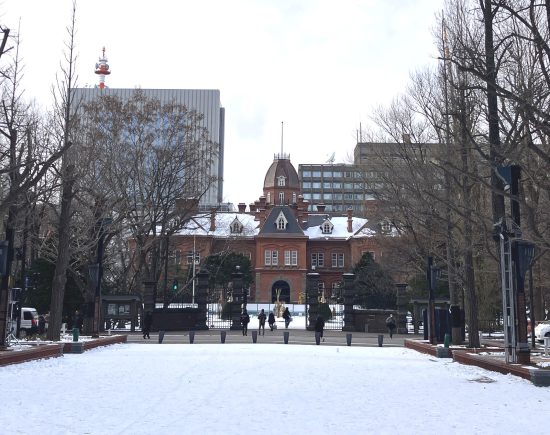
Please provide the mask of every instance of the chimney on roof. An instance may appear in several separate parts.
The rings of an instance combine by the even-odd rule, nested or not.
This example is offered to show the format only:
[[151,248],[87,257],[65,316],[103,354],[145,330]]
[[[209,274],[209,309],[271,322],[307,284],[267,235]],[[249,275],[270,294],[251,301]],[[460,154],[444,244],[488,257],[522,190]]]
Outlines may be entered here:
[[317,204],[317,211],[323,213],[321,212],[325,212],[326,205],[324,204]]
[[246,204],[244,203],[239,203],[238,205],[238,209],[239,213],[245,213],[246,209]]
[[347,230],[350,234],[353,230],[353,226],[352,228],[353,221],[353,217],[352,219],[353,214],[353,210],[352,208],[348,208],[347,213]]
[[210,221],[210,231],[213,232],[216,230],[216,210],[214,209],[211,210]]
[[254,203],[250,203],[249,205],[249,209],[251,213],[255,213],[256,209],[256,204]]

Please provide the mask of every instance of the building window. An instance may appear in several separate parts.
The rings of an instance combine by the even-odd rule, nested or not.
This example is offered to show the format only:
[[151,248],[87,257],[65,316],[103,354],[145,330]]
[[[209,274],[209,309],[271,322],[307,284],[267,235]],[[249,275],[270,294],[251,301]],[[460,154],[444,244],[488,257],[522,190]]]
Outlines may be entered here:
[[269,191],[267,194],[267,203],[270,204],[271,202],[271,194]]
[[297,251],[293,250],[292,251],[288,250],[286,251],[285,252],[285,266],[297,266]]
[[331,234],[332,230],[331,225],[331,223],[327,221],[328,222],[323,223],[322,228],[322,233],[325,234]]
[[320,178],[321,176],[321,172],[319,171],[312,171],[312,177]]
[[241,252],[241,256],[242,255],[247,258],[249,259],[247,260],[251,260],[251,253],[246,251],[247,252]]
[[387,232],[389,232],[391,229],[391,223],[389,221],[385,220],[381,223],[381,227],[382,231]]
[[311,187],[311,182],[303,182],[302,185],[303,188],[306,189],[312,188]]
[[334,171],[333,173],[333,177],[336,178],[341,178],[342,176],[342,172],[338,171]]
[[326,189],[331,189],[332,187],[332,183],[328,182],[324,182],[323,184],[323,188]]
[[310,177],[311,177],[311,171],[304,171],[302,172],[302,176],[303,178]]
[[174,263],[177,265],[181,264],[181,252],[180,250],[176,250],[174,253]]
[[237,234],[242,233],[243,227],[243,226],[240,221],[239,221],[236,217],[230,225],[230,233],[235,234]]
[[373,251],[362,251],[362,256],[367,253],[369,253],[374,261],[375,259],[375,252]]
[[188,251],[187,254],[187,264],[190,265],[193,263],[193,256],[195,256],[195,264],[199,264],[200,262],[200,253],[196,251]]
[[279,176],[278,179],[278,186],[280,187],[284,187],[285,185],[285,177],[283,176]]
[[319,182],[312,182],[312,188],[315,189],[320,189],[321,187],[321,183]]
[[279,192],[279,202],[281,205],[284,204],[284,192]]
[[324,267],[324,253],[312,253],[311,256],[311,266],[314,267]]
[[332,267],[335,268],[343,268],[344,266],[344,254],[342,253],[332,253]]
[[277,266],[278,264],[278,251],[274,250],[265,250],[264,253],[264,264],[267,266]]
[[292,199],[293,197],[293,204],[296,204],[297,200],[297,196],[296,192],[293,192]]

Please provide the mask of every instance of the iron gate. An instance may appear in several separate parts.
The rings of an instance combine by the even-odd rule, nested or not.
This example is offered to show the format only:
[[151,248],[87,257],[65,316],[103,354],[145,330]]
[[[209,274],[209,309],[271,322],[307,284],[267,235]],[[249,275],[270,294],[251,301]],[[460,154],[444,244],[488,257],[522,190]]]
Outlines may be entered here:
[[[229,312],[233,304],[227,302],[223,290],[208,289],[207,296],[207,303],[206,307],[207,315],[207,325],[209,329],[230,329],[232,312]],[[224,312],[224,307],[226,307],[226,312]]]
[[318,304],[306,304],[306,329],[313,330],[316,321],[317,315],[322,315],[325,321],[324,330],[335,330],[342,331],[344,326],[344,304],[330,303],[324,304],[320,303]]

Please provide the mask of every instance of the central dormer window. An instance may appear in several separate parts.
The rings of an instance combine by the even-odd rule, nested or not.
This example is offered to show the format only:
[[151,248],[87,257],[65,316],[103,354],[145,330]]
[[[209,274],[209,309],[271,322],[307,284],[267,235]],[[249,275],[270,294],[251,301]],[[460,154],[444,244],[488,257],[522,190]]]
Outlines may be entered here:
[[242,223],[239,221],[237,217],[235,217],[235,218],[231,224],[230,225],[230,230],[231,234],[238,234],[242,233],[243,227]]
[[287,226],[288,222],[283,212],[281,211],[278,216],[276,220],[276,224],[277,230],[285,230]]
[[284,204],[284,192],[279,192],[279,202],[281,205]]
[[280,176],[276,179],[278,180],[278,184],[276,184],[280,187],[284,187],[285,185],[285,178],[284,176]]
[[323,234],[332,234],[332,233],[334,226],[329,219],[327,219],[322,223],[321,228]]

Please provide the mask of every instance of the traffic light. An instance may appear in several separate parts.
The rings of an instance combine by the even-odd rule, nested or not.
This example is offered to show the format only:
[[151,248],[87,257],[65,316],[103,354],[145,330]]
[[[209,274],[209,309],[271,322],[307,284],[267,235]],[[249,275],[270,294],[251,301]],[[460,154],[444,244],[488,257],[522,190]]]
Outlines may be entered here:
[[174,279],[172,286],[173,292],[177,292],[178,290],[178,280],[176,279]]

